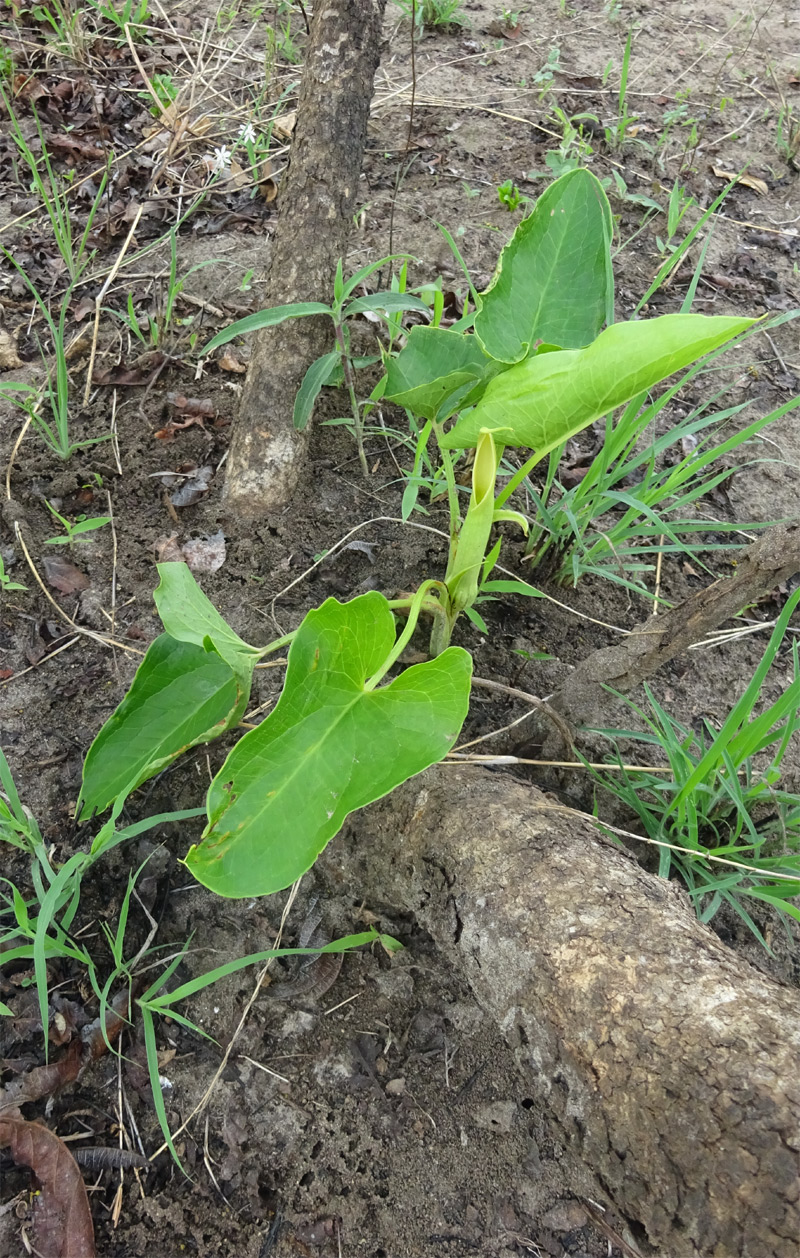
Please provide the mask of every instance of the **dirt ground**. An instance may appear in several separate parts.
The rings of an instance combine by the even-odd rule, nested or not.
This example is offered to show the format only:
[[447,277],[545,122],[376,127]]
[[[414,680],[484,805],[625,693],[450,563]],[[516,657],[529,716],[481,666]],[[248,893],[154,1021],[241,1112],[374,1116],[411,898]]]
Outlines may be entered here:
[[[114,149],[113,191],[91,239],[98,252],[70,305],[75,433],[82,439],[117,434],[61,464],[29,429],[19,444],[20,413],[0,402],[0,452],[4,477],[0,549],[10,579],[28,588],[0,593],[0,740],[20,793],[61,862],[94,833],[72,821],[84,753],[127,689],[141,652],[160,630],[153,603],[156,557],[192,539],[224,538],[224,563],[197,578],[236,632],[255,644],[293,628],[321,599],[377,588],[390,596],[445,567],[445,541],[397,521],[410,449],[392,435],[402,418],[387,407],[368,447],[373,478],[365,485],[348,432],[319,422],[345,413],[337,391],[324,391],[307,469],[288,509],[243,530],[221,510],[223,464],[248,347],[198,369],[188,336],[205,337],[258,306],[259,283],[268,265],[284,142],[275,127],[271,180],[255,191],[223,180],[177,231],[178,319],[160,346],[146,351],[110,313],[101,316],[91,398],[81,407],[92,340],[95,298],[141,204],[136,247],[165,235],[209,175],[202,161],[253,117],[255,94],[291,113],[304,40],[300,7],[233,4],[224,11],[187,3],[152,10],[151,42],[137,46],[148,73],[167,75],[212,116],[211,129],[156,125],[126,41],[88,38],[81,64],[53,46],[52,32],[29,13],[0,18],[0,53],[11,51],[20,128],[35,142],[34,101],[48,137],[62,136],[54,166],[83,180]],[[163,1153],[146,1172],[88,1171],[99,1255],[386,1258],[524,1254],[602,1258],[637,1252],[625,1222],[610,1213],[605,1229],[581,1194],[582,1169],[526,1093],[508,1047],[414,921],[387,916],[379,924],[406,946],[392,957],[366,950],[347,956],[331,988],[316,993],[306,971],[278,962],[253,1004],[205,1109],[175,1140],[187,1176]],[[591,114],[614,126],[625,40],[634,29],[627,100],[635,131],[623,148],[609,147],[593,122],[585,161],[600,178],[621,176],[629,194],[666,203],[676,177],[704,209],[727,182],[717,171],[746,171],[764,186],[735,185],[717,218],[694,308],[705,313],[763,314],[800,308],[800,176],[779,151],[790,108],[800,123],[800,11],[785,0],[741,4],[544,0],[508,13],[500,3],[465,3],[462,26],[427,29],[417,41],[415,107],[408,141],[412,81],[409,23],[390,2],[347,271],[392,251],[411,253],[410,283],[442,279],[456,302],[465,284],[436,224],[452,231],[480,290],[521,215],[502,206],[496,189],[507,179],[534,198],[564,147],[559,115]],[[151,857],[141,890],[167,957],[192,937],[183,976],[271,946],[286,896],[247,902],[214,900],[178,864],[201,827],[190,821],[155,831],[92,870],[77,927],[102,948],[101,924],[114,926],[129,872]],[[476,673],[546,696],[573,665],[614,635],[584,616],[629,629],[650,605],[609,582],[586,579],[575,589],[555,586],[543,573],[535,581],[564,605],[508,598],[486,606],[487,636],[464,621],[456,639],[473,653]],[[47,1106],[47,1121],[75,1147],[118,1143],[118,1098],[130,1136],[150,1156],[162,1143],[136,1026],[123,1034],[123,1061],[107,1056]],[[249,969],[193,998],[186,1011],[212,1039],[166,1021],[157,1028],[165,1103],[172,1130],[180,1129],[211,1083],[252,994],[256,975]],[[707,510],[744,527],[796,515],[800,442],[795,411],[776,422]],[[743,689],[768,641],[766,630],[725,647],[687,653],[655,679],[659,699],[683,721],[720,720]],[[67,285],[49,225],[30,190],[5,121],[0,129],[0,241],[56,306]],[[798,323],[749,340],[722,372],[748,422],[799,393]],[[646,209],[609,188],[617,223],[617,317],[628,318],[660,265],[665,215],[641,226]],[[42,379],[31,297],[12,266],[0,261],[0,333],[15,352],[0,363],[0,382]],[[192,752],[136,796],[130,818],[198,805],[230,742]],[[344,900],[327,901],[312,870],[288,917],[284,939],[293,944],[319,912],[328,938],[372,924],[376,915],[355,886]],[[2,972],[1,998],[11,1004],[0,1055],[5,1069],[42,1060],[33,993],[19,974]],[[105,309],[163,303],[170,250],[124,263],[103,300]],[[743,957],[791,983],[800,980],[800,951],[776,926],[770,959],[734,917],[714,924]],[[4,1160],[0,1231],[9,1253],[21,1253],[29,1208],[27,1172]],[[511,700],[477,694],[462,736],[467,742],[522,715]],[[59,530],[44,500],[67,516],[112,514],[113,523],[70,548],[45,545]],[[709,582],[709,575],[681,558],[664,559],[662,595],[676,601]],[[163,475],[209,466],[211,486],[186,506],[175,506]],[[574,775],[553,780],[534,768],[515,770],[591,811],[591,789]],[[679,311],[692,271],[684,266],[651,302],[650,313]],[[63,967],[51,976],[60,993],[96,1016],[92,993]],[[275,700],[281,673],[257,672],[251,709]],[[357,524],[360,548],[343,548],[292,583]],[[764,694],[774,700],[791,670],[784,650]],[[135,906],[129,927],[132,953],[148,933],[145,915]],[[13,529],[16,520],[45,586],[36,585]],[[411,521],[447,528],[440,501]],[[799,788],[798,747],[788,753],[784,783]],[[771,622],[786,591],[752,613]],[[504,563],[518,569],[522,548],[509,537]],[[25,868],[12,852],[3,871],[19,883]],[[120,645],[76,633],[48,598],[76,624]],[[84,223],[89,203],[75,190],[75,221]],[[731,570],[724,553],[708,560],[717,576]],[[524,733],[502,747],[530,755]]]

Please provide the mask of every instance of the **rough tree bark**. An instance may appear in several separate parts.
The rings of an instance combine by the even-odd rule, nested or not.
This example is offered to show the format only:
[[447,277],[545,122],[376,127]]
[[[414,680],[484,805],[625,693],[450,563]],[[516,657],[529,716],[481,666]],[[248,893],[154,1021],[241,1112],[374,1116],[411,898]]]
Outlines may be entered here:
[[[378,64],[381,27],[386,0],[330,0],[315,6],[303,73],[289,166],[280,195],[280,206],[264,299],[265,306],[312,300],[331,301],[337,260],[345,254],[348,232],[355,209],[375,72]],[[256,518],[287,503],[300,475],[308,434],[295,432],[291,413],[295,397],[309,364],[332,346],[332,331],[329,319],[318,317],[290,321],[257,334],[231,442],[223,498],[233,517]]]
[[390,906],[412,912],[433,937],[447,963],[458,968],[506,1036],[534,1095],[546,1104],[563,1137],[594,1174],[594,1193],[607,1195],[667,1258],[795,1258],[800,1248],[800,993],[783,987],[736,957],[692,912],[681,889],[642,870],[631,856],[602,839],[590,824],[555,809],[538,790],[486,771],[441,766],[358,815],[321,858],[321,870],[337,890],[367,898],[372,908]]
[[721,579],[671,610],[649,618],[621,642],[594,652],[579,664],[548,702],[574,726],[579,724],[600,725],[605,721],[609,700],[604,683],[624,693],[651,677],[662,666],[748,605],[800,571],[800,522],[773,527],[742,553],[734,577]]

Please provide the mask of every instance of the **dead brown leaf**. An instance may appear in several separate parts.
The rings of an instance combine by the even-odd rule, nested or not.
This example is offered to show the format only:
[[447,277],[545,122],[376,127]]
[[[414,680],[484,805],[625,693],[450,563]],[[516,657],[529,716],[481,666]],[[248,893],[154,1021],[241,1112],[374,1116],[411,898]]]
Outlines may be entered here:
[[297,111],[293,110],[274,121],[273,133],[283,140],[287,140],[291,139],[296,123],[297,117]]
[[51,1042],[59,1046],[69,1043],[77,1033],[89,1020],[82,1005],[70,1000],[56,991],[52,997],[50,1004],[51,1014],[50,1019],[49,1038]]
[[185,562],[192,572],[209,574],[218,570],[225,563],[226,553],[226,542],[222,530],[204,538],[191,539],[180,545],[177,533],[158,539],[154,547],[157,562]]
[[35,1246],[37,1252],[50,1258],[95,1258],[94,1232],[87,1191],[79,1167],[64,1143],[49,1128],[16,1115],[0,1115],[0,1146],[9,1147],[14,1162],[31,1168],[40,1189],[34,1208]]
[[64,1055],[57,1061],[44,1066],[38,1066],[10,1082],[0,1090],[0,1115],[4,1111],[13,1110],[22,1105],[34,1102],[51,1095],[75,1080],[80,1072],[83,1055],[83,1046],[78,1038],[71,1042]]
[[82,1036],[90,1061],[96,1061],[108,1051],[107,1041],[113,1043],[126,1023],[130,1022],[131,990],[123,987],[115,996],[105,1014],[105,1036],[100,1016],[83,1029]]
[[47,580],[50,585],[64,595],[70,595],[89,588],[91,584],[90,579],[73,564],[66,560],[56,557],[48,556],[44,558],[43,564]]
[[162,537],[157,540],[154,546],[155,554],[157,562],[161,563],[166,562],[184,562],[184,558],[182,550],[177,540],[177,534],[173,534],[168,537]]
[[247,369],[246,365],[242,363],[229,351],[225,351],[218,361],[218,366],[221,370],[234,373],[245,373]]
[[511,24],[499,19],[489,23],[486,28],[486,33],[495,38],[499,38],[511,40],[518,38],[522,30],[521,24],[518,22]]
[[190,397],[170,391],[166,396],[167,403],[180,413],[187,415],[194,415],[209,418],[213,417],[215,412],[213,404],[210,400]]
[[13,370],[23,366],[22,360],[18,357],[16,342],[8,332],[4,329],[0,328],[0,370]]
[[247,186],[250,182],[250,176],[235,159],[232,159],[226,169],[220,174],[220,183],[230,190],[238,190]]
[[140,360],[131,366],[124,363],[119,363],[100,371],[96,370],[93,374],[93,383],[104,386],[126,386],[130,387],[146,385],[152,381],[163,366],[164,356],[158,350],[150,354],[142,355]]
[[26,73],[19,73],[14,76],[13,83],[13,94],[16,99],[35,103],[50,94],[45,86],[35,77]]
[[72,308],[72,315],[76,322],[80,322],[90,314],[95,313],[95,299],[88,297],[82,297],[79,301],[75,302]]
[[62,157],[81,158],[92,161],[104,161],[106,156],[103,149],[80,139],[73,135],[53,133],[48,139],[48,146],[51,151],[55,150]]
[[156,439],[169,442],[174,441],[177,432],[196,425],[206,431],[203,416],[190,416],[185,420],[181,422],[174,420],[169,420],[166,425],[154,433]]
[[[61,624],[46,618],[32,624],[24,650],[29,663],[33,665],[37,664],[54,650],[56,646],[64,643],[65,631]],[[17,982],[17,974],[10,978],[11,982]]]
[[174,472],[161,473],[160,479],[168,490],[173,490],[167,500],[172,507],[181,508],[193,505],[201,499],[208,490],[213,474],[213,467],[209,465],[198,467],[194,464],[184,464]]
[[712,172],[718,178],[728,182],[732,180],[754,191],[763,196],[767,195],[769,191],[769,187],[765,181],[757,177],[746,174],[738,175],[734,172],[729,171],[712,165]]
[[200,574],[210,574],[217,571],[224,563],[226,558],[226,544],[224,534],[221,530],[214,534],[203,538],[191,539],[184,543],[181,549],[183,558],[192,572]]

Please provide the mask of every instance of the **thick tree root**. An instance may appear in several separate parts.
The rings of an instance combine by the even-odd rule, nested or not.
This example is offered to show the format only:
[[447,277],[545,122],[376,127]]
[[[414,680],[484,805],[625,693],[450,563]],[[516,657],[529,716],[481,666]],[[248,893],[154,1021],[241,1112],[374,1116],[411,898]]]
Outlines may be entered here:
[[735,575],[717,581],[670,611],[651,617],[621,642],[594,652],[579,664],[549,702],[572,726],[605,724],[609,699],[604,684],[625,693],[652,676],[659,668],[754,601],[768,593],[800,571],[800,522],[773,526],[756,542],[746,548],[738,561]]
[[538,791],[499,774],[441,765],[357,816],[325,853],[320,866],[336,887],[366,898],[373,909],[390,906],[412,912],[433,937],[447,963],[458,968],[506,1036],[534,1095],[545,1103],[562,1136],[593,1174],[594,1192],[608,1197],[666,1258],[796,1258],[800,1246],[800,993],[778,984],[741,960],[697,920],[680,888],[645,872],[630,855],[601,838],[591,824],[559,811]]

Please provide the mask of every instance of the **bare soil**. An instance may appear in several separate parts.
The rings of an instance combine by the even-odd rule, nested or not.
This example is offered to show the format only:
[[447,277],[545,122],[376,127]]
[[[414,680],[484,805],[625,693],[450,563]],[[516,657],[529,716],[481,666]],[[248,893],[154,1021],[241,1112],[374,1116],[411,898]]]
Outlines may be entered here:
[[[369,438],[372,479],[365,485],[348,432],[320,422],[346,413],[344,396],[326,390],[318,411],[308,468],[288,509],[244,531],[222,511],[219,489],[242,374],[213,362],[197,371],[187,336],[205,336],[259,306],[258,286],[268,264],[275,191],[219,186],[177,232],[178,275],[189,275],[176,309],[182,320],[150,358],[111,315],[102,315],[91,400],[80,409],[92,336],[93,300],[121,248],[136,205],[145,206],[135,244],[158,238],[176,221],[204,174],[203,155],[234,140],[260,87],[288,113],[299,68],[265,53],[265,25],[287,21],[234,4],[231,24],[204,6],[171,6],[138,50],[150,73],[170,73],[177,85],[213,85],[211,130],[153,141],[142,82],[125,43],[89,41],[82,66],[58,51],[30,14],[0,28],[14,59],[21,129],[34,142],[33,99],[47,133],[87,145],[59,148],[56,169],[82,179],[103,164],[90,150],[137,148],[121,160],[92,241],[99,251],[70,308],[75,433],[83,440],[117,430],[118,462],[107,440],[61,464],[30,430],[19,445],[20,412],[0,410],[1,467],[8,468],[0,541],[7,574],[28,589],[0,593],[0,738],[20,793],[61,862],[90,839],[72,820],[85,750],[127,689],[141,653],[160,630],[152,599],[156,560],[172,544],[224,534],[225,563],[198,580],[238,633],[256,644],[294,627],[321,599],[376,588],[391,596],[444,567],[444,539],[399,523],[402,477],[413,455],[392,433],[405,419],[385,408],[385,431]],[[427,1258],[437,1255],[619,1255],[648,1249],[611,1211],[604,1230],[582,1195],[583,1169],[526,1093],[510,1049],[413,918],[389,916],[379,923],[406,946],[391,959],[377,952],[348,955],[331,989],[315,993],[305,974],[279,962],[256,999],[206,1109],[176,1140],[187,1177],[163,1153],[146,1173],[100,1171],[90,1194],[100,1255]],[[390,5],[348,270],[393,251],[412,253],[411,283],[442,277],[456,303],[465,283],[436,225],[451,229],[480,289],[520,216],[501,205],[496,187],[508,178],[534,198],[562,137],[553,108],[615,123],[624,39],[635,28],[627,108],[639,130],[618,150],[593,131],[589,168],[665,205],[677,174],[702,208],[725,186],[712,168],[757,176],[767,192],[737,184],[717,218],[695,310],[756,315],[800,307],[800,177],[776,147],[780,110],[800,115],[800,15],[786,4],[540,2],[507,17],[500,3],[464,5],[465,26],[427,30],[416,46],[415,106],[409,138],[412,73],[408,22]],[[151,855],[141,890],[167,957],[191,937],[184,978],[272,944],[285,900],[219,901],[191,882],[179,863],[200,827],[167,826],[93,870],[76,927],[103,949],[101,925],[114,926],[129,872]],[[649,606],[607,581],[562,588],[536,580],[561,603],[507,599],[486,606],[488,636],[463,623],[457,639],[474,654],[476,674],[547,695],[569,668],[614,635],[596,621],[630,628]],[[130,1137],[150,1155],[162,1144],[136,1025],[123,1035],[123,1062],[108,1056],[49,1106],[46,1121],[73,1144],[117,1144],[119,1095]],[[249,970],[192,999],[186,1011],[211,1039],[173,1023],[158,1026],[164,1098],[173,1130],[188,1117],[212,1080],[254,988]],[[800,443],[795,412],[772,425],[752,464],[731,477],[707,511],[746,526],[796,515]],[[688,653],[656,679],[658,698],[683,721],[720,720],[746,685],[769,636],[764,631],[726,647]],[[5,125],[0,133],[0,238],[41,291],[60,300],[66,276]],[[800,370],[797,323],[749,341],[728,370],[746,422],[796,395]],[[664,214],[638,232],[645,210],[609,190],[619,222],[618,318],[628,317],[659,266]],[[130,818],[197,804],[230,743],[195,750],[136,796]],[[0,323],[20,357],[0,370],[0,382],[42,379],[31,299],[15,271],[0,264]],[[1,995],[16,1015],[5,1023],[2,1066],[41,1061],[41,1033],[24,973],[0,973]],[[800,978],[797,939],[763,918],[775,955],[765,955],[736,918],[719,915],[714,926],[743,959],[790,983]],[[122,267],[103,306],[163,299],[168,250]],[[23,1252],[28,1173],[4,1161],[0,1230],[9,1253]],[[377,920],[356,885],[343,897],[318,901],[328,938]],[[467,742],[522,715],[513,701],[478,693],[462,736]],[[71,548],[44,544],[59,531],[45,499],[69,517],[112,513],[113,523]],[[193,466],[213,468],[209,491],[184,508],[173,506],[161,475]],[[711,580],[698,565],[667,557],[662,574],[663,597],[677,600]],[[574,805],[591,809],[591,790],[581,778],[515,769]],[[54,968],[53,987],[95,1017],[96,1001],[79,974]],[[285,940],[296,943],[320,890],[311,872],[288,919]],[[692,273],[685,265],[649,306],[656,314],[679,310]],[[87,589],[63,593],[44,564],[57,557],[88,577]],[[277,697],[281,672],[257,672],[253,710]],[[764,696],[773,700],[789,675],[792,658],[784,651]],[[355,526],[360,544],[308,568]],[[129,925],[132,955],[149,930],[137,905]],[[527,756],[536,749],[519,730],[496,746]],[[16,520],[45,587],[36,585],[13,529]],[[118,642],[114,648],[73,630],[49,598],[77,625]],[[441,501],[415,523],[447,528]],[[786,786],[799,786],[797,747],[787,756]],[[11,853],[2,872],[21,884],[25,865]],[[753,612],[772,621],[787,591]],[[303,16],[291,9],[291,31],[301,54]],[[509,538],[504,563],[516,569],[522,549]],[[708,566],[723,576],[732,559],[713,557]],[[76,192],[76,221],[85,221],[86,200]]]

